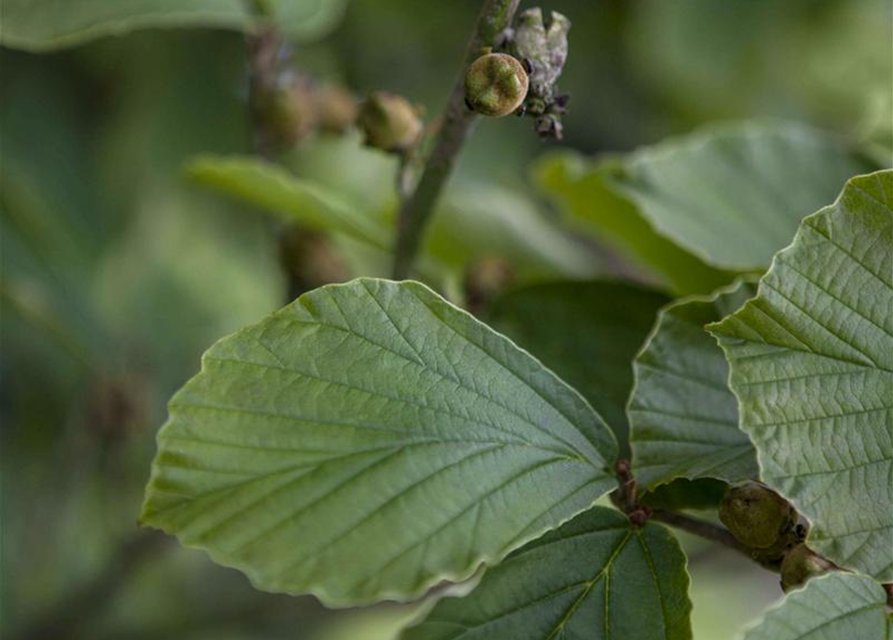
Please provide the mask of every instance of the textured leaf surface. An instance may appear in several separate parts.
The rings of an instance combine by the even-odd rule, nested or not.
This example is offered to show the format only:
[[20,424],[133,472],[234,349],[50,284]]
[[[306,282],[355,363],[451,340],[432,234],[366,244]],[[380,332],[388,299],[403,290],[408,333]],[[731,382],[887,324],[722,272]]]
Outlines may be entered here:
[[754,449],[747,435],[739,429],[737,402],[728,385],[728,367],[722,350],[704,327],[708,323],[717,321],[741,307],[756,291],[756,285],[740,282],[711,296],[684,299],[672,304],[660,312],[657,322],[646,344],[633,363],[636,381],[629,403],[628,412],[631,425],[633,458],[637,478],[645,487],[653,487],[680,477],[691,479],[714,478],[731,482],[757,477],[758,471]]
[[885,610],[886,594],[880,584],[866,577],[837,572],[810,580],[803,589],[792,592],[777,606],[768,611],[760,623],[746,632],[743,640],[887,640],[893,636],[893,622]]
[[730,281],[735,276],[709,267],[700,260],[661,235],[641,216],[635,205],[611,188],[608,183],[608,176],[619,163],[601,162],[590,162],[575,154],[563,153],[540,160],[535,170],[535,177],[539,186],[565,210],[572,225],[591,236],[593,240],[620,254],[635,269],[677,295],[708,292]]
[[[0,18],[0,41],[4,46],[35,51],[44,51],[77,45],[104,36],[121,35],[137,29],[168,27],[211,27],[241,29],[252,27],[252,20],[242,0],[63,0],[3,0]],[[340,17],[346,0],[271,0],[277,24],[291,36],[304,39],[318,37],[331,28]]]
[[522,548],[485,574],[479,586],[466,598],[441,600],[421,624],[404,632],[401,640],[488,640],[496,637],[517,640],[552,640],[558,638],[570,640],[681,640],[691,638],[688,592],[689,582],[684,553],[667,529],[651,523],[642,528],[631,528],[626,516],[612,509],[597,507]]
[[191,161],[187,169],[188,175],[199,183],[213,187],[219,191],[240,198],[277,215],[288,222],[297,222],[313,228],[339,232],[380,248],[389,247],[387,230],[375,221],[339,198],[336,194],[315,184],[299,179],[282,167],[256,158],[233,156],[228,157],[204,156]]
[[583,399],[527,353],[420,284],[364,279],[312,291],[261,322],[220,341],[204,355],[202,371],[170,401],[170,419],[159,434],[159,446],[143,512],[143,522],[176,534],[184,544],[206,548],[217,562],[244,570],[259,588],[273,591],[312,592],[337,605],[416,596],[441,579],[467,579],[481,562],[491,563],[585,509],[614,484],[610,468],[616,456],[616,444],[607,426]]
[[834,199],[848,178],[874,168],[857,158],[840,142],[829,135],[800,125],[788,124],[764,125],[744,124],[730,127],[711,129],[636,152],[626,161],[624,174],[614,179],[613,184],[636,204],[642,215],[664,236],[717,268],[741,271],[758,270],[768,266],[774,254],[789,243],[801,219]]
[[893,580],[893,170],[853,178],[836,203],[805,219],[791,246],[777,255],[769,272],[761,279],[758,296],[733,315],[710,327],[725,350],[731,367],[730,384],[739,401],[742,426],[757,447],[762,479],[788,498],[812,523],[810,547],[842,566],[858,570],[882,580]]
[[534,285],[513,291],[499,299],[492,309],[489,320],[495,328],[525,347],[584,396],[614,431],[624,457],[628,455],[628,429],[625,407],[633,382],[631,361],[649,333],[658,309],[667,302],[667,298],[659,293],[626,284],[610,282],[562,282]]

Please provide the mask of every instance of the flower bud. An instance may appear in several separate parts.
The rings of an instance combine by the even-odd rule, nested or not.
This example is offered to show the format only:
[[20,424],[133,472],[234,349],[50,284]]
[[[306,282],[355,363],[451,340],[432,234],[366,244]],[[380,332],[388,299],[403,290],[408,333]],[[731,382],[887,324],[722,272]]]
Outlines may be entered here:
[[328,133],[341,134],[345,132],[355,124],[358,114],[359,108],[356,100],[350,92],[338,85],[324,85],[315,92],[314,96],[316,116],[318,125],[321,130]]
[[520,61],[510,55],[502,53],[488,53],[481,56],[469,66],[465,78],[466,102],[471,109],[483,115],[497,117],[508,115],[516,111],[527,95],[529,83],[528,75]]
[[788,532],[792,531],[797,519],[796,512],[787,501],[763,484],[756,482],[747,482],[729,488],[720,504],[719,515],[721,520],[741,543],[753,549],[770,549],[779,544],[779,558],[787,544]]
[[801,543],[794,546],[786,552],[781,567],[781,581],[782,589],[786,592],[803,584],[811,578],[822,574],[834,569],[835,565],[824,558],[816,554],[805,545]]
[[373,92],[361,106],[357,121],[360,128],[365,133],[365,144],[387,151],[406,151],[415,145],[421,136],[423,125],[416,108],[401,96],[385,92]]
[[313,102],[313,92],[310,84],[301,78],[297,78],[264,94],[259,100],[262,118],[268,126],[269,143],[276,148],[285,148],[297,144],[313,131],[316,125],[316,114]]

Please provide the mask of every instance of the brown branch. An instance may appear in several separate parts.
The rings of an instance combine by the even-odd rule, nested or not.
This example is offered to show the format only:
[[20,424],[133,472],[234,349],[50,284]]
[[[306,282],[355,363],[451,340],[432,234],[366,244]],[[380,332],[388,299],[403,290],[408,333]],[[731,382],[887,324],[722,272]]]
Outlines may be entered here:
[[439,132],[420,179],[414,190],[400,205],[393,271],[394,279],[403,279],[409,275],[420,244],[422,235],[442,190],[450,175],[462,145],[472,128],[476,117],[464,104],[464,77],[466,69],[479,55],[482,48],[494,45],[502,32],[510,25],[521,0],[485,0],[472,37],[467,48],[464,59],[450,94]]
[[752,560],[752,556],[748,548],[741,544],[730,531],[723,527],[710,522],[672,511],[660,509],[653,509],[650,514],[650,519],[658,521],[702,538],[715,542],[744,554]]

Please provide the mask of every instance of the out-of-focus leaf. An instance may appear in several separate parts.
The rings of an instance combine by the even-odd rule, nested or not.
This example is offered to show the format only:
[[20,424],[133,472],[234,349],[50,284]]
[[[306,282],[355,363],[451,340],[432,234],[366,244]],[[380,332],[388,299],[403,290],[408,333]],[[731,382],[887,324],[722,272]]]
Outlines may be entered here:
[[388,247],[388,238],[386,230],[362,212],[355,209],[336,194],[317,185],[300,179],[278,165],[250,157],[222,157],[204,156],[194,160],[187,166],[187,172],[190,177],[200,183],[241,199],[280,217],[285,221],[303,224],[316,229],[340,232],[380,248]]
[[628,283],[591,282],[559,282],[538,284],[512,291],[495,302],[488,319],[494,327],[531,352],[582,394],[599,413],[614,432],[619,443],[622,457],[628,456],[628,425],[625,408],[633,381],[631,361],[651,329],[658,309],[669,300],[661,294]]
[[587,247],[571,238],[553,222],[544,217],[528,198],[504,188],[479,184],[452,191],[437,211],[426,234],[425,254],[443,264],[460,267],[480,258],[495,256],[506,260],[515,271],[516,280],[527,281],[558,277],[579,278],[591,277],[604,272],[604,265],[598,256]]
[[540,184],[555,196],[574,217],[585,222],[595,234],[631,260],[634,265],[652,272],[675,293],[706,293],[729,281],[732,272],[758,272],[767,268],[773,254],[791,240],[801,217],[830,201],[849,177],[875,168],[835,137],[801,125],[745,123],[712,128],[655,145],[614,160],[590,163],[567,155],[542,162],[537,173]]
[[792,592],[779,604],[767,611],[763,620],[744,634],[744,640],[829,640],[844,639],[885,640],[893,635],[893,619],[886,611],[886,593],[878,583],[864,576],[836,572],[810,580],[803,589]]
[[412,598],[439,581],[468,579],[480,563],[496,563],[512,550],[588,508],[615,483],[611,469],[618,449],[612,433],[585,400],[530,355],[419,283],[363,279],[314,290],[256,325],[221,340],[203,356],[203,369],[170,402],[170,418],[159,434],[159,445],[141,521],[176,534],[185,545],[204,547],[218,563],[243,569],[259,589],[314,593],[329,604],[367,603],[385,598]]
[[[525,281],[553,276],[582,277],[595,275],[602,270],[601,262],[593,252],[571,238],[541,215],[528,200],[505,189],[478,186],[453,195],[438,209],[424,242],[424,270],[433,273],[460,269],[475,260],[486,257],[499,257],[509,262],[518,280]],[[382,251],[389,250],[393,235],[391,216],[378,213],[375,202],[360,203],[357,198],[343,198],[332,189],[297,177],[282,167],[254,158],[205,156],[192,161],[187,169],[188,175],[202,184],[255,205],[288,221],[347,235]]]
[[469,596],[460,599],[448,598],[440,601],[421,624],[404,632],[400,640],[488,640],[492,638],[510,638],[514,640],[547,640],[557,638],[664,640],[686,640],[691,638],[689,584],[685,555],[670,532],[660,525],[648,524],[641,528],[631,527],[629,520],[615,509],[596,507],[512,554],[502,563],[485,574],[480,584]]
[[711,291],[732,279],[734,275],[708,267],[700,260],[657,233],[631,203],[611,189],[607,183],[607,177],[615,162],[592,163],[575,154],[563,153],[545,158],[536,165],[534,172],[539,187],[559,203],[569,216],[568,222],[589,234],[598,242],[619,253],[640,273],[674,294],[681,295]]
[[737,401],[728,386],[728,368],[723,352],[703,326],[721,319],[744,304],[756,291],[755,284],[739,282],[708,297],[692,297],[675,302],[660,312],[654,329],[633,364],[636,380],[628,405],[634,466],[637,479],[646,487],[652,488],[680,477],[691,479],[712,478],[732,482],[758,477],[755,451],[747,435],[738,428]]
[[709,327],[726,353],[730,366],[730,385],[738,399],[742,429],[749,434],[758,452],[762,480],[788,498],[811,522],[809,547],[840,565],[888,581],[893,580],[893,483],[893,277],[893,169],[852,179],[836,202],[803,220],[792,245],[777,254],[770,269],[760,282],[757,296],[732,315]]
[[[103,36],[119,36],[138,29],[197,27],[240,29],[252,29],[257,25],[248,8],[248,3],[240,0],[87,0],[4,0],[0,17],[0,45],[34,51],[45,51],[78,45]],[[269,0],[276,24],[291,37],[304,40],[318,38],[330,30],[341,17],[346,0]]]
[[873,168],[837,139],[814,129],[794,124],[745,124],[712,128],[637,151],[625,160],[623,170],[612,178],[612,184],[632,201],[657,232],[717,268],[738,271],[759,271],[768,267],[774,253],[788,244],[802,218],[832,200],[849,178]]

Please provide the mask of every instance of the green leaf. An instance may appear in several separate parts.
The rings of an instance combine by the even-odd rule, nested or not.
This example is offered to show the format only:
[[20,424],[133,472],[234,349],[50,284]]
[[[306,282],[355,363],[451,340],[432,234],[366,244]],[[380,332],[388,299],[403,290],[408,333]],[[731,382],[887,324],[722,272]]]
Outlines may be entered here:
[[888,581],[893,580],[893,483],[893,234],[893,170],[852,178],[836,203],[805,219],[791,246],[777,254],[768,273],[760,281],[758,296],[719,324],[709,326],[724,349],[730,364],[730,384],[739,401],[741,424],[757,448],[762,479],[786,497],[811,520],[810,547],[840,565]]
[[701,478],[694,480],[690,480],[683,478],[678,478],[670,482],[657,486],[653,490],[649,490],[641,495],[641,502],[649,508],[671,510],[696,509],[700,510],[717,509],[723,498],[729,485],[726,482],[711,478]]
[[850,176],[872,170],[870,166],[834,137],[801,125],[789,124],[762,125],[746,123],[732,126],[713,128],[638,151],[624,163],[624,173],[613,178],[612,184],[635,203],[641,214],[657,232],[716,268],[737,271],[761,270],[768,266],[775,252],[787,245],[802,218],[833,199]]
[[691,638],[689,617],[691,606],[688,597],[689,580],[684,553],[669,531],[659,525],[648,524],[641,528],[631,527],[626,517],[613,509],[596,507],[554,531],[522,548],[485,574],[479,586],[466,598],[441,600],[421,624],[404,632],[401,640],[488,640],[494,638],[525,640],[634,638],[638,640],[681,640]]
[[221,340],[204,355],[202,371],[170,401],[170,420],[162,429],[142,517],[144,523],[176,534],[185,545],[206,548],[216,562],[244,570],[259,589],[315,594],[329,605],[366,603],[385,598],[412,599],[440,580],[464,580],[483,562],[489,564],[587,508],[615,483],[611,473],[617,447],[609,428],[582,398],[523,350],[418,283],[363,279],[314,290],[256,325]]
[[744,640],[801,640],[872,639],[883,640],[893,637],[893,619],[885,612],[886,594],[880,584],[863,576],[836,572],[810,580],[804,588],[791,593],[781,602],[766,613],[763,620],[745,633]]
[[634,467],[637,478],[643,486],[652,488],[680,477],[691,479],[713,478],[731,482],[757,477],[758,473],[754,449],[747,435],[739,429],[736,399],[728,387],[728,367],[722,351],[704,328],[706,324],[717,321],[738,308],[755,293],[756,287],[749,282],[739,282],[708,297],[690,297],[673,303],[660,312],[654,329],[633,364],[636,380],[628,406]]
[[[38,52],[74,46],[105,36],[119,36],[138,29],[181,27],[203,27],[237,29],[251,29],[256,25],[243,0],[76,0],[3,0],[0,30],[0,45]],[[347,0],[270,0],[276,23],[289,36],[304,40],[318,38],[331,29],[341,16]]]
[[313,183],[301,180],[282,167],[257,158],[233,156],[224,157],[208,155],[197,158],[188,164],[186,171],[189,177],[200,183],[251,203],[276,215],[288,222],[297,222],[317,229],[339,232],[380,248],[389,247],[387,230],[371,218],[358,211],[335,194]]
[[570,223],[592,236],[595,241],[606,245],[608,249],[618,252],[630,263],[632,268],[673,293],[680,295],[710,291],[728,282],[735,276],[710,268],[697,258],[655,232],[632,204],[609,187],[607,177],[616,163],[608,162],[587,162],[581,157],[567,152],[541,160],[534,170],[534,177],[540,188],[555,199],[568,214]]
[[469,183],[447,193],[443,204],[439,206],[425,235],[425,254],[444,264],[461,267],[477,259],[498,256],[509,263],[517,278],[525,281],[558,277],[577,278],[593,277],[605,271],[600,257],[588,247],[576,240],[543,214],[530,199],[512,190],[502,187]]
[[633,381],[631,361],[648,334],[658,308],[668,301],[663,295],[640,287],[615,282],[557,282],[530,286],[513,291],[496,301],[487,319],[495,328],[526,348],[583,395],[613,429],[621,448],[621,457],[628,457],[628,427],[625,406]]

